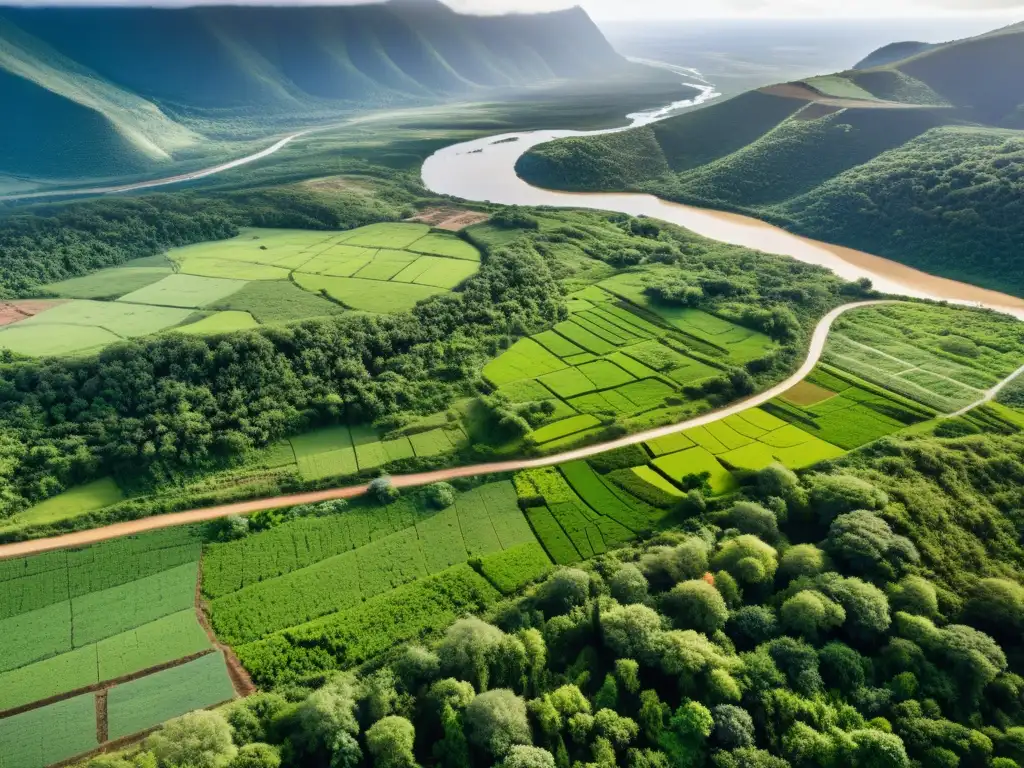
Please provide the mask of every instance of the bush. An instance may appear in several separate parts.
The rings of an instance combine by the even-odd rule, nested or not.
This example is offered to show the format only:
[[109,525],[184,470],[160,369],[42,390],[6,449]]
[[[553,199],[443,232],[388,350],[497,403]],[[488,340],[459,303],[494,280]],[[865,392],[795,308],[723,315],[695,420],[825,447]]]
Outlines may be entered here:
[[802,590],[783,602],[780,611],[780,621],[785,628],[812,641],[816,640],[819,636],[841,625],[846,620],[846,612],[841,606],[819,592],[812,590]]
[[265,743],[249,743],[239,749],[236,755],[229,764],[229,768],[278,768],[281,764],[281,757],[277,748]]
[[758,504],[751,502],[739,502],[728,511],[727,517],[731,525],[744,533],[754,535],[768,542],[772,542],[778,539],[779,535],[778,523],[775,513]]
[[691,629],[710,635],[724,627],[728,614],[728,609],[720,593],[710,584],[703,580],[691,580],[677,585],[662,598],[661,605],[663,612],[670,617],[675,625],[681,629]]
[[641,603],[647,599],[649,586],[647,580],[637,566],[628,563],[619,567],[609,581],[609,585],[612,597],[622,604]]
[[215,712],[200,710],[167,722],[162,728],[147,739],[146,746],[156,757],[159,764],[168,768],[187,766],[191,768],[222,768],[232,761],[237,751],[232,740],[231,728],[223,716]]
[[478,695],[465,710],[465,723],[469,741],[499,759],[504,758],[516,744],[530,745],[532,740],[525,701],[509,689],[496,689]]
[[888,504],[888,495],[866,481],[850,475],[817,475],[810,478],[810,505],[825,525],[830,524],[837,516],[858,510],[880,510]]
[[376,722],[366,733],[366,741],[367,747],[374,760],[374,768],[414,768],[416,762],[413,750],[415,735],[415,727],[408,719],[398,716],[387,716]]
[[437,509],[444,509],[454,504],[456,497],[456,492],[453,486],[444,482],[439,482],[431,485],[426,489],[426,498],[429,504]]
[[561,615],[569,612],[573,608],[583,604],[589,598],[590,590],[590,577],[587,572],[572,568],[560,568],[553,573],[541,584],[536,594],[538,603],[548,616]]
[[374,479],[369,483],[367,493],[374,499],[381,504],[388,504],[393,502],[399,497],[400,493],[394,486],[390,477],[385,475]]
[[779,565],[779,574],[787,580],[791,580],[802,577],[813,577],[829,569],[829,562],[825,552],[812,544],[798,544],[788,548],[783,552]]

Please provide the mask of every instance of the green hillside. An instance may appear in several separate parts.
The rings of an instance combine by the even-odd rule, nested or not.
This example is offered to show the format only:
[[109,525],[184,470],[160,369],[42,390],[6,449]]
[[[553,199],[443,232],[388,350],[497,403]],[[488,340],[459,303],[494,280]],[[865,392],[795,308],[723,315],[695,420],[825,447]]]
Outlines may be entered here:
[[501,17],[476,17],[456,13],[440,2],[395,1],[361,6],[148,8],[0,8],[0,94],[6,109],[0,132],[0,174],[39,178],[73,178],[146,172],[217,150],[214,140],[262,137],[296,124],[305,126],[369,108],[422,104],[477,97],[488,89],[533,86],[572,79],[608,77],[633,67],[617,55],[582,9]]
[[876,253],[929,271],[1024,295],[1024,258],[1018,245],[1024,240],[1024,132],[1024,81],[1018,76],[1024,65],[1024,26],[1018,25],[975,38],[937,46],[885,66],[851,71],[763,89],[646,127],[612,136],[557,141],[537,147],[521,159],[516,169],[525,180],[545,187],[603,191],[628,190],[650,192],[671,200],[744,212],[780,223],[800,233]]

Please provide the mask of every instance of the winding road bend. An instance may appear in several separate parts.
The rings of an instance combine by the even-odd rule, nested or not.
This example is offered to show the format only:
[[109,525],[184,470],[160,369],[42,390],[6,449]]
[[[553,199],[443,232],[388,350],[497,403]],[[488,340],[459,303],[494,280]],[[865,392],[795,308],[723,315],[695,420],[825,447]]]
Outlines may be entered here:
[[[630,435],[611,441],[539,458],[464,466],[413,474],[391,476],[394,484],[398,488],[415,487],[441,481],[548,466],[585,458],[614,449],[640,443],[718,421],[764,403],[782,394],[805,378],[820,360],[832,325],[844,313],[858,308],[899,302],[893,300],[875,300],[849,303],[832,310],[819,321],[812,335],[807,356],[799,369],[785,380],[762,392],[714,411],[674,424]],[[114,538],[186,524],[208,521],[234,515],[253,513],[259,511],[355,497],[366,492],[367,484],[279,496],[149,517],[54,537],[0,545],[0,559],[30,555],[62,548],[83,546]],[[1023,367],[999,387],[989,392],[985,402],[995,396],[1002,387],[1019,373],[1024,372]]]
[[91,187],[72,189],[50,190],[0,196],[0,201],[39,199],[50,197],[70,197],[124,193],[196,180],[217,174],[260,160],[277,152],[293,141],[311,132],[309,129],[286,136],[268,147],[253,154],[210,167],[178,175],[128,184],[112,186]]

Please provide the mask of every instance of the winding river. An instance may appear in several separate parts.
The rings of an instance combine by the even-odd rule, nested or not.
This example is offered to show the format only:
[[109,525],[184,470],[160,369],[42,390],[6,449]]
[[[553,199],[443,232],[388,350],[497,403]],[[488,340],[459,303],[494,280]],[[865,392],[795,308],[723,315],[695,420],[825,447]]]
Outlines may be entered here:
[[[702,91],[694,100],[677,102],[662,109],[627,116],[630,122],[621,128],[587,132],[564,130],[550,130],[503,134],[454,145],[438,151],[426,161],[421,172],[424,183],[431,191],[477,202],[604,210],[654,218],[677,224],[710,239],[780,255],[829,268],[845,279],[869,278],[876,289],[891,294],[976,306],[982,306],[1024,319],[1024,299],[926,273],[885,258],[803,237],[751,217],[669,202],[644,193],[578,193],[554,191],[531,186],[515,174],[515,162],[530,148],[555,139],[613,133],[661,120],[686,107],[698,105],[718,96],[711,84],[686,83]],[[671,68],[681,75],[692,72],[683,68]]]

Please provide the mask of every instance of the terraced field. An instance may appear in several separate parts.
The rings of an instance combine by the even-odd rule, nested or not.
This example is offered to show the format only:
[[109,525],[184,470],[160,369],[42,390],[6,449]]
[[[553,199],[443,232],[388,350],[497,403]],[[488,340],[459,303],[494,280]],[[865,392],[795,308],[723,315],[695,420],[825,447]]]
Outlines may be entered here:
[[174,329],[195,335],[213,335],[258,327],[263,324],[326,316],[348,309],[377,313],[404,312],[425,298],[451,290],[478,271],[481,256],[476,248],[449,232],[434,232],[424,223],[382,223],[342,232],[296,230],[246,229],[235,238],[174,249],[166,256],[134,260],[120,267],[46,286],[55,294],[72,300],[0,329],[0,348],[33,357],[90,353],[123,339],[135,338]]
[[570,319],[543,333],[519,341],[484,369],[484,375],[510,402],[547,401],[555,403],[557,419],[532,432],[528,440],[548,451],[564,448],[601,433],[605,421],[618,418],[638,427],[679,420],[700,407],[696,399],[686,394],[686,389],[723,374],[725,367],[737,361],[724,343],[715,347],[681,327],[711,336],[697,326],[737,340],[736,354],[754,354],[755,345],[762,355],[767,338],[705,313],[685,310],[690,314],[674,318],[651,314],[594,285],[569,297]]
[[298,471],[302,479],[313,480],[351,475],[361,471],[376,469],[392,462],[415,458],[428,458],[450,453],[465,443],[465,436],[459,425],[446,425],[442,427],[429,428],[388,440],[381,439],[377,431],[367,426],[338,426],[306,433],[290,439]]
[[[103,741],[131,734],[195,708],[208,706],[235,697],[224,661],[198,621],[195,606],[198,566],[202,543],[196,530],[186,527],[115,540],[77,550],[66,550],[0,562],[0,749],[5,767],[38,768],[97,748]],[[109,734],[102,731],[105,716],[96,721],[107,701],[129,701],[130,718],[111,711]],[[188,690],[187,698],[175,693],[169,679],[179,680],[177,690]],[[149,690],[141,705],[133,690]]]

